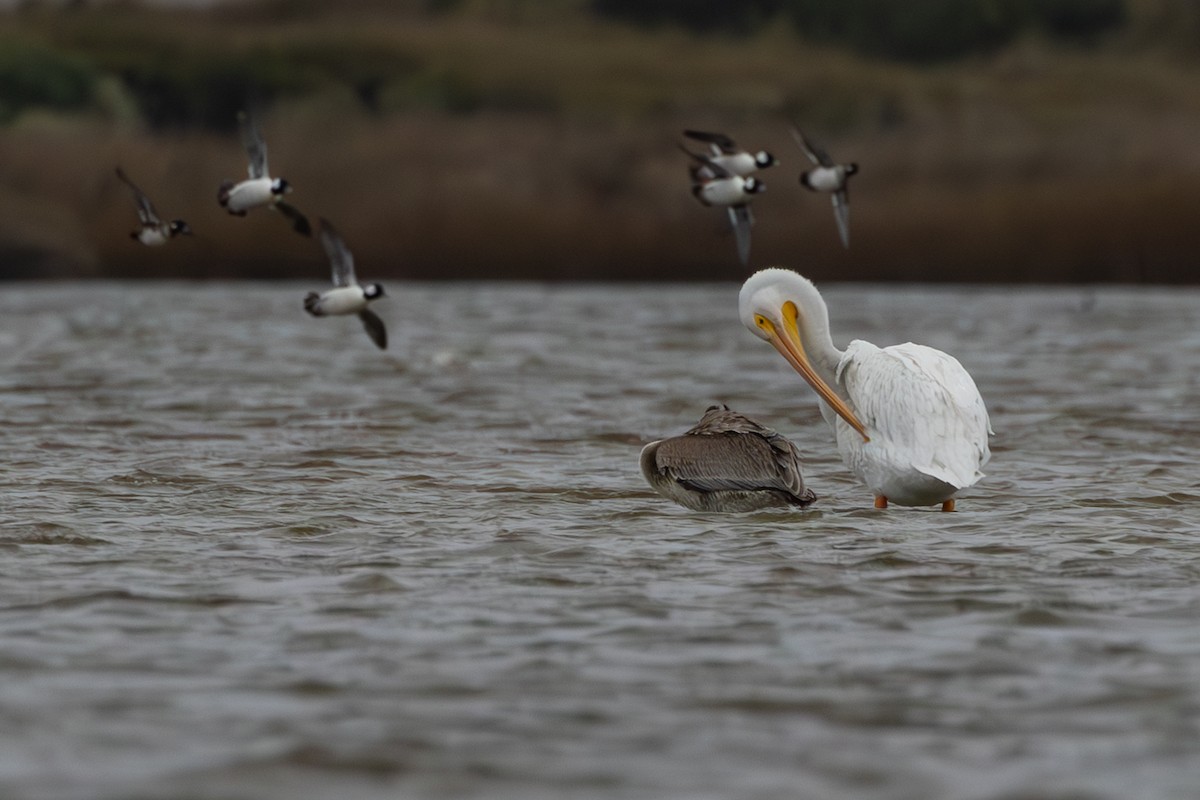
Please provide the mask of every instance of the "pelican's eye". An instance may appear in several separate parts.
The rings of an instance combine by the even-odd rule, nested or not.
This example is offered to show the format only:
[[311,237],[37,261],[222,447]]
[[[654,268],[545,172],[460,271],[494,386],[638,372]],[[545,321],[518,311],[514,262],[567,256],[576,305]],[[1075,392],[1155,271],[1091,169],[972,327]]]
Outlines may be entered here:
[[767,318],[760,314],[755,314],[754,319],[756,326],[769,334],[773,332],[774,326]]

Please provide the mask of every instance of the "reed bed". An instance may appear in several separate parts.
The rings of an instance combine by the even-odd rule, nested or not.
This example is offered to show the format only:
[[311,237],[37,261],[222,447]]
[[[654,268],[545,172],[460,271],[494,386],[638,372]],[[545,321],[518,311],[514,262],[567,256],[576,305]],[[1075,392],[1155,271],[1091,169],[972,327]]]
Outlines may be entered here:
[[[134,58],[121,49],[129,41],[182,42],[217,63],[263,64],[264,53],[310,65],[301,85],[280,89],[262,115],[273,170],[295,184],[294,205],[335,222],[354,249],[363,277],[430,279],[726,280],[744,277],[721,211],[700,207],[689,194],[679,134],[684,127],[717,128],[776,153],[784,163],[764,174],[769,190],[756,201],[752,267],[783,263],[822,279],[995,281],[1195,281],[1200,230],[1191,219],[1200,188],[1200,77],[1194,64],[1152,49],[1069,51],[1028,40],[993,57],[937,67],[898,66],[804,45],[786,31],[771,30],[751,39],[700,38],[669,30],[651,33],[588,22],[564,11],[513,21],[476,14],[429,16],[361,3],[352,14],[277,18],[256,7],[152,13],[148,20],[126,9],[53,16],[41,13],[5,17],[0,34],[92,56],[103,66]],[[105,72],[96,103],[80,112],[27,111],[0,130],[0,268],[5,277],[327,278],[327,265],[316,243],[296,236],[268,211],[231,219],[215,203],[218,182],[244,174],[244,157],[234,131],[197,125],[150,125],[127,91]],[[805,162],[786,131],[791,120],[800,121],[838,157],[862,165],[852,184],[852,249],[839,244],[827,197],[806,193],[796,179]],[[151,194],[163,215],[188,219],[198,236],[158,250],[141,248],[127,237],[136,217],[127,192],[112,174],[119,163]]]

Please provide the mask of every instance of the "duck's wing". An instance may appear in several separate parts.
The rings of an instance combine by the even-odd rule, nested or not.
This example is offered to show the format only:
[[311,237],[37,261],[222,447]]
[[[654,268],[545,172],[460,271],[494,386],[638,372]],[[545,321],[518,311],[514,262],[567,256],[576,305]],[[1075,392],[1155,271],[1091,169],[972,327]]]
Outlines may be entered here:
[[748,205],[743,204],[728,207],[728,213],[735,236],[739,259],[743,266],[748,266],[751,241],[751,230],[753,223],[753,216]]
[[387,335],[385,326],[383,322],[378,316],[368,309],[364,309],[357,314],[362,323],[365,330],[375,344],[381,349],[386,349],[387,345]]
[[295,207],[290,204],[280,201],[276,201],[272,207],[284,215],[293,229],[298,233],[304,236],[311,236],[312,230],[309,221],[305,215]]
[[848,193],[844,184],[843,188],[838,190],[832,194],[832,203],[839,234],[844,247],[848,249],[849,245],[849,214]]
[[683,135],[689,138],[707,143],[716,147],[720,152],[727,153],[737,152],[738,148],[734,140],[724,134],[718,133],[693,130],[684,130]]
[[790,130],[794,139],[813,164],[818,166],[833,167],[834,163],[826,151],[821,147],[811,142],[797,126],[791,126]]
[[357,283],[355,273],[353,256],[340,235],[327,220],[321,218],[320,223],[319,239],[331,263],[332,271],[332,280],[335,287],[353,286]]
[[268,176],[267,150],[265,141],[255,119],[243,111],[238,113],[238,119],[242,142],[248,158],[248,174],[251,179],[256,179]]
[[693,180],[697,181],[727,178],[733,177],[733,173],[723,165],[708,156],[690,151],[680,143],[680,149],[696,162],[690,169]]
[[119,165],[116,169],[116,176],[132,190],[138,210],[139,219],[143,226],[156,226],[161,224],[161,220],[148,196],[136,185],[132,182]]

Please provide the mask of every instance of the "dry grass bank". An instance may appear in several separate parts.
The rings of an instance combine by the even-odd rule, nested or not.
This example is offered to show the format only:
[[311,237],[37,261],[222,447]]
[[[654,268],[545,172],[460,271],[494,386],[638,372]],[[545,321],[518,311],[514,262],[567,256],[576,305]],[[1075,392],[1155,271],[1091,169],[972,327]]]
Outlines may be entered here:
[[[1195,65],[1152,52],[1071,53],[1026,43],[994,58],[923,70],[871,62],[804,46],[778,30],[750,40],[699,39],[670,31],[653,35],[556,17],[513,24],[472,15],[438,19],[396,16],[369,4],[353,15],[278,21],[195,13],[163,14],[155,35],[168,42],[186,32],[212,48],[232,23],[245,43],[368,42],[408,54],[420,71],[382,85],[379,110],[368,112],[346,88],[333,85],[276,104],[264,120],[273,168],[298,187],[291,199],[309,214],[335,220],[357,254],[363,276],[427,278],[641,279],[742,277],[721,212],[700,207],[690,196],[678,140],[683,127],[718,128],[778,154],[785,163],[765,174],[769,191],[757,200],[752,265],[785,264],[822,278],[993,281],[1195,281],[1200,229],[1192,220],[1200,189],[1200,76]],[[235,136],[180,130],[152,133],[115,111],[113,106],[80,116],[28,114],[0,131],[0,266],[5,276],[309,277],[325,281],[326,265],[316,243],[300,239],[267,213],[231,219],[216,206],[216,184],[242,174],[244,160]],[[800,120],[840,158],[861,163],[852,187],[852,250],[840,248],[827,198],[804,192],[795,179],[804,162],[786,131],[788,119]],[[111,174],[120,162],[168,215],[187,218],[199,235],[161,250],[141,249],[126,237],[135,217],[127,193]],[[476,102],[470,109],[448,110],[414,102],[412,81],[450,75]],[[24,35],[121,38],[119,17],[100,30],[79,17],[53,34],[26,21]]]

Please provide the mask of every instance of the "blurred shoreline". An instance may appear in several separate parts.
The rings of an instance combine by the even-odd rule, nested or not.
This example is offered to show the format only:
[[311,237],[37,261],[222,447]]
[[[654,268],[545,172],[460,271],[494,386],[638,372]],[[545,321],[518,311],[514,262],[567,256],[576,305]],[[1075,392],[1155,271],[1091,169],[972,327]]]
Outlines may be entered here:
[[[1027,37],[993,54],[930,67],[884,62],[807,44],[776,26],[749,37],[700,36],[669,28],[651,31],[588,20],[567,8],[509,19],[493,11],[431,15],[367,2],[348,11],[271,16],[259,4],[208,10],[143,9],[122,5],[69,12],[48,9],[0,14],[0,41],[31,43],[126,65],[102,74],[98,97],[82,110],[25,109],[0,128],[0,278],[316,278],[328,273],[321,247],[294,234],[270,211],[232,219],[215,204],[217,183],[244,175],[245,158],[235,132],[183,124],[152,125],[115,76],[140,75],[136,43],[151,38],[178,64],[220,70],[230,54],[302,52],[334,66],[300,90],[275,96],[262,113],[272,170],[296,186],[289,200],[314,218],[326,216],[345,234],[364,278],[588,280],[735,280],[745,276],[721,211],[700,207],[691,196],[679,142],[684,127],[718,130],[775,153],[783,163],[761,174],[769,190],[756,200],[751,269],[776,264],[800,269],[816,279],[886,281],[1195,283],[1200,230],[1193,221],[1200,180],[1200,65],[1173,50],[1120,43],[1098,48],[1070,48]],[[862,167],[851,185],[851,250],[841,249],[827,197],[803,191],[796,177],[807,164],[786,130],[794,119],[840,159]],[[118,163],[147,191],[164,217],[186,218],[198,235],[158,249],[141,248],[127,236],[137,220],[129,193],[112,175]],[[282,61],[282,85],[299,80],[297,61]]]

